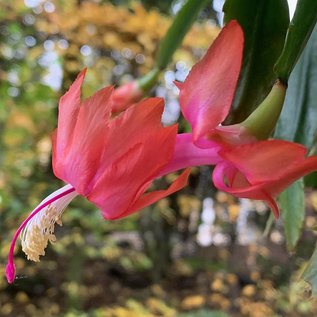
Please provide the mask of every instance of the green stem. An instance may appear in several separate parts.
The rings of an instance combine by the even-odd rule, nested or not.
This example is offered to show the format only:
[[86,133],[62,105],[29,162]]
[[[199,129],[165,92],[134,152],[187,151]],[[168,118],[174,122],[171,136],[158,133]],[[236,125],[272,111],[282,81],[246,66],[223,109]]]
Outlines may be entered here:
[[137,81],[139,88],[144,92],[148,92],[155,84],[157,80],[160,73],[160,70],[157,68],[155,68],[149,72],[145,75],[139,79]]
[[293,18],[289,26],[284,47],[282,53],[277,62],[274,68],[274,70],[278,77],[283,83],[287,83],[290,75],[310,36],[317,21],[317,0],[298,0],[295,13]]
[[267,238],[268,237],[274,223],[275,217],[274,219],[274,215],[271,211],[270,213],[266,223],[265,229],[263,233],[263,237]]
[[156,59],[156,66],[161,70],[165,69],[170,61],[174,53],[181,43],[183,39],[192,25],[196,19],[199,12],[206,4],[209,0],[188,0],[179,11],[176,16],[172,24],[161,42]]
[[155,68],[141,78],[137,80],[138,85],[141,90],[145,93],[149,91],[156,83],[161,71],[165,69],[170,61],[174,53],[181,43],[183,39],[196,19],[199,12],[206,4],[209,0],[187,0],[183,6],[179,11],[160,44],[157,56],[155,62]]

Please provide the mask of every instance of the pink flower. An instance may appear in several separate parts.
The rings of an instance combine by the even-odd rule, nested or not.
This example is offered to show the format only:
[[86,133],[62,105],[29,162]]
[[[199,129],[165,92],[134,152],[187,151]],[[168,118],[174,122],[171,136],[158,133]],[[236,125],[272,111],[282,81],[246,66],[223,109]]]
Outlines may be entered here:
[[280,140],[267,140],[251,144],[247,144],[224,149],[219,152],[220,157],[223,159],[221,163],[217,164],[213,174],[213,180],[216,187],[233,195],[239,197],[266,201],[271,208],[276,218],[279,218],[279,208],[275,200],[277,196],[296,180],[316,170],[317,170],[317,156],[306,157],[307,153],[307,149],[302,145],[291,142]]
[[[266,201],[273,211],[276,219],[279,215],[279,208],[275,200],[278,195],[292,183],[303,176],[317,169],[317,156],[306,158],[307,151],[304,146],[290,142],[278,140],[259,141],[269,137],[279,116],[284,100],[286,88],[279,81],[274,85],[271,92],[259,107],[242,123],[229,126],[220,125],[228,115],[233,99],[241,67],[244,40],[242,29],[236,21],[231,21],[221,32],[202,60],[195,65],[184,82],[176,84],[180,89],[180,102],[182,113],[192,127],[193,134],[179,135],[173,160],[165,167],[164,172],[176,167],[181,168],[189,166],[208,164],[208,158],[210,163],[216,165],[213,175],[213,180],[216,187],[235,196]],[[201,151],[209,149],[209,153]]]
[[106,219],[118,219],[129,215],[186,186],[190,168],[183,172],[168,189],[151,192],[146,192],[154,181],[172,158],[175,146],[177,131],[177,126],[163,127],[161,123],[161,117],[163,110],[163,101],[158,98],[151,98],[131,106],[123,112],[114,117],[112,100],[113,92],[113,87],[103,88],[87,99],[81,101],[80,92],[86,71],[83,71],[60,101],[59,108],[58,127],[53,136],[53,169],[56,176],[69,184],[58,190],[42,201],[19,227],[12,240],[6,272],[9,283],[13,282],[15,275],[15,269],[13,261],[13,254],[16,241],[21,232],[22,248],[30,260],[39,261],[39,256],[45,254],[44,250],[49,241],[55,241],[54,224],[60,222],[61,215],[66,207],[75,196],[80,195],[85,197],[99,208]]

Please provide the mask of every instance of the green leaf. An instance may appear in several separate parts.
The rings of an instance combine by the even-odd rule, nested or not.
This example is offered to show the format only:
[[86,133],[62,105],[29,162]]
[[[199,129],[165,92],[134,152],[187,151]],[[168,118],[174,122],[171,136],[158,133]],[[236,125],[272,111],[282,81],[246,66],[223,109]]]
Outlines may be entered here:
[[156,83],[161,71],[166,68],[176,50],[182,42],[183,39],[196,19],[200,11],[206,4],[209,0],[187,0],[183,6],[179,11],[175,17],[172,23],[160,44],[158,52],[156,57],[155,66],[150,72],[138,80],[138,86],[145,92],[149,91]]
[[309,38],[317,21],[317,0],[298,0],[295,13],[290,25],[287,33],[287,37],[285,43],[282,53],[274,69],[277,75],[282,81],[282,82],[287,83],[289,76],[293,69]]
[[317,247],[316,247],[312,256],[308,262],[308,263],[304,271],[301,275],[301,278],[305,280],[306,282],[310,284],[313,296],[317,296]]
[[317,58],[317,29],[316,27],[310,39],[290,77],[288,88],[284,105],[275,133],[275,137],[304,144],[310,149],[313,145],[317,129],[317,104],[316,100],[317,92],[317,66],[316,62]]
[[287,30],[289,23],[288,5],[286,0],[260,0],[256,1],[252,0],[227,0],[224,5],[225,21],[226,23],[233,19],[237,20],[243,28],[245,37],[245,45],[242,69],[231,113],[227,122],[229,124],[240,122],[244,120],[263,100],[269,92],[276,78],[273,67],[282,51]]
[[287,245],[289,251],[293,251],[300,237],[302,229],[304,223],[305,213],[305,204],[304,189],[303,178],[294,183],[283,192],[279,195],[279,202],[281,210],[281,216],[284,222],[284,228]]
[[177,14],[172,24],[161,42],[158,53],[156,59],[156,65],[160,70],[165,69],[169,62],[170,62],[171,58],[175,51],[181,43],[186,34],[196,19],[199,12],[206,4],[209,0],[188,0],[183,6]]

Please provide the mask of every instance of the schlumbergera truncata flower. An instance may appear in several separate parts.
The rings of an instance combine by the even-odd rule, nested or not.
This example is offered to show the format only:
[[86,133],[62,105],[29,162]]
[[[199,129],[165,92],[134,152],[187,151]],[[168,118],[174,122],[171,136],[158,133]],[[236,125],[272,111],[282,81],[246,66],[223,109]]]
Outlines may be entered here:
[[39,256],[45,254],[44,250],[49,241],[55,241],[54,230],[55,223],[60,223],[61,216],[66,206],[78,195],[84,196],[99,208],[106,219],[116,219],[125,217],[182,188],[186,185],[190,169],[185,170],[166,190],[146,192],[154,181],[172,158],[175,146],[177,131],[177,125],[162,127],[161,118],[163,110],[163,100],[159,98],[150,98],[139,103],[132,105],[123,112],[113,114],[113,87],[107,87],[100,90],[88,99],[81,101],[81,87],[86,71],[82,71],[69,90],[60,100],[59,107],[58,126],[53,136],[53,169],[56,176],[68,184],[53,193],[41,202],[25,220],[14,235],[10,249],[8,263],[6,269],[6,275],[9,283],[13,283],[15,276],[15,268],[13,260],[14,248],[17,238],[21,237],[23,250],[29,259],[39,262]]
[[307,151],[303,145],[281,140],[267,140],[275,126],[283,104],[286,87],[277,80],[270,93],[254,112],[244,121],[239,124],[226,126],[221,125],[228,115],[232,104],[241,68],[244,38],[242,29],[235,20],[225,26],[202,60],[193,67],[184,83],[179,83],[181,110],[185,118],[191,125],[192,133],[177,134],[177,126],[163,127],[160,122],[164,104],[160,98],[151,98],[119,109],[113,99],[113,90],[110,86],[102,89],[82,102],[80,98],[80,91],[85,71],[80,74],[69,90],[60,100],[59,108],[58,127],[53,137],[53,167],[55,175],[68,184],[47,197],[24,221],[14,235],[10,249],[6,273],[8,281],[13,283],[15,275],[13,256],[15,244],[21,233],[22,247],[29,259],[38,261],[49,241],[55,241],[54,230],[55,223],[60,223],[62,213],[71,200],[78,195],[82,195],[102,210],[103,216],[107,219],[118,219],[129,215],[180,189],[186,185],[190,170],[186,169],[167,190],[146,192],[156,178],[177,170],[194,166],[207,165],[216,165],[213,174],[213,181],[218,188],[238,197],[265,200],[278,218],[279,209],[275,199],[284,189],[297,179],[317,169],[317,156],[306,157]]
[[[184,83],[176,83],[180,90],[180,100],[181,110],[185,118],[191,124],[192,132],[185,135],[178,135],[176,149],[182,149],[182,159],[176,151],[174,158],[165,168],[166,173],[176,167],[181,168],[188,166],[197,159],[197,154],[202,155],[197,149],[210,149],[213,156],[208,159],[216,164],[213,174],[213,181],[216,187],[237,197],[264,200],[272,209],[276,218],[279,216],[279,208],[276,202],[276,197],[294,181],[317,169],[317,156],[307,157],[307,150],[303,145],[281,140],[266,140],[271,134],[274,129],[282,108],[286,91],[286,86],[277,80],[268,96],[248,118],[239,124],[226,126],[221,125],[228,115],[233,99],[240,71],[242,60],[244,36],[240,26],[235,20],[227,24],[201,61],[193,67]],[[201,164],[204,160],[201,155]]]

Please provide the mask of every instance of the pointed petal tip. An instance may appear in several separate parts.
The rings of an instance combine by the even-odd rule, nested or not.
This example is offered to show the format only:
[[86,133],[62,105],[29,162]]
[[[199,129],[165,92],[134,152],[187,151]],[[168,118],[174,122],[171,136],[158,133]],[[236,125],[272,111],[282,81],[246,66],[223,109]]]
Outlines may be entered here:
[[[153,112],[161,114],[160,115],[160,117],[163,113],[164,109],[164,99],[160,97],[149,97],[151,98],[147,98],[140,101],[136,104],[135,103],[135,107],[139,107],[150,110],[151,108]],[[161,119],[160,120],[161,122]]]
[[279,220],[280,216],[280,213],[279,208],[276,202],[274,200],[274,204],[268,202],[269,206],[271,209],[273,213],[274,217],[276,221]]
[[60,107],[63,103],[67,103],[70,97],[71,98],[75,96],[77,96],[80,101],[80,95],[81,87],[83,83],[87,70],[87,68],[84,68],[77,76],[75,80],[70,86],[68,90],[60,99],[60,101],[59,105]]
[[155,107],[159,106],[164,108],[164,99],[161,97],[151,97],[147,98],[139,102],[140,104],[141,102],[145,104],[146,103],[147,103],[153,106],[154,107]]
[[280,210],[278,205],[275,199],[268,194],[267,192],[263,191],[262,190],[262,194],[264,194],[266,202],[271,209],[274,215],[276,221],[277,220],[278,220],[280,216]]
[[77,77],[73,84],[78,81],[79,83],[80,81],[80,86],[84,80],[85,77],[87,72],[87,67],[86,67],[82,69],[77,76]]
[[6,277],[9,284],[12,284],[13,283],[15,279],[15,275],[16,271],[14,263],[10,262],[8,262],[6,266],[6,271],[5,269],[6,275]]
[[81,76],[85,77],[86,73],[87,73],[87,69],[89,68],[86,67],[84,68],[83,68],[79,74],[79,76]]
[[232,19],[234,20],[230,20],[226,25],[226,27],[230,27],[228,26],[233,27],[237,27],[237,26],[241,28],[240,24],[239,23],[236,19]]
[[241,31],[243,36],[243,31],[242,27],[236,19],[234,19],[230,21],[225,25],[225,28],[236,29],[237,31]]

